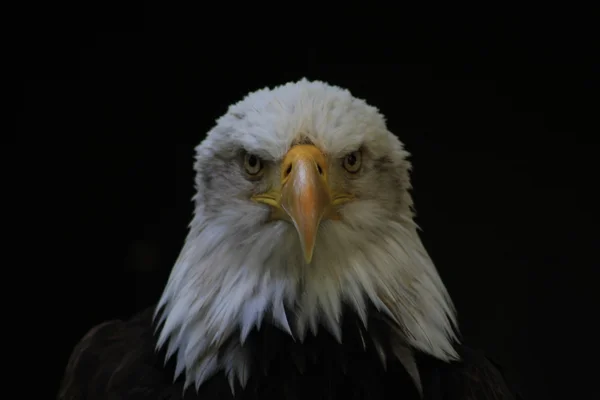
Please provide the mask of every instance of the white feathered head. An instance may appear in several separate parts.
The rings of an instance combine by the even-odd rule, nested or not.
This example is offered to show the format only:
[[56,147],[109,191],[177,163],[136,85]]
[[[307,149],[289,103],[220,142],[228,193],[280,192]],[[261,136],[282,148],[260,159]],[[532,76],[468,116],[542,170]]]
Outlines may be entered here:
[[383,116],[374,108],[339,87],[303,80],[274,88],[256,91],[231,107],[197,148],[195,213],[186,242],[172,272],[157,309],[162,323],[158,347],[168,343],[168,357],[177,353],[177,375],[186,371],[186,382],[198,385],[215,372],[221,370],[244,384],[249,372],[243,343],[251,330],[260,328],[262,322],[275,324],[299,340],[324,328],[343,341],[340,323],[343,305],[349,307],[366,323],[369,304],[390,319],[403,343],[444,360],[456,358],[452,343],[456,339],[454,310],[446,289],[420,240],[413,219],[408,155],[399,139],[387,130]]

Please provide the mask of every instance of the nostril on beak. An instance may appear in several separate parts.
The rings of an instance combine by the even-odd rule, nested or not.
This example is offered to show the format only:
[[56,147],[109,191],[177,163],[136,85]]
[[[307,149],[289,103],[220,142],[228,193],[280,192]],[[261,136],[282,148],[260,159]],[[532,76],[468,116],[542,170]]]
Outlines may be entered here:
[[320,164],[318,162],[317,164],[317,168],[319,175],[323,176],[321,175],[323,175],[323,170]]
[[292,170],[292,163],[289,163],[285,169],[283,177],[286,178],[288,177]]

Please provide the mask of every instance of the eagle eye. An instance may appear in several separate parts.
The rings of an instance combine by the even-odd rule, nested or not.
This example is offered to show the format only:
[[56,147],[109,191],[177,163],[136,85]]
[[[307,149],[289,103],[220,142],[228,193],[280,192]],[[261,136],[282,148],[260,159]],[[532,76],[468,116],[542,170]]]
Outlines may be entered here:
[[359,171],[361,167],[362,161],[362,155],[360,151],[355,151],[350,153],[345,156],[343,161],[343,165],[346,170],[351,173],[355,173]]
[[244,158],[244,166],[246,173],[252,176],[256,176],[262,171],[263,167],[263,163],[261,159],[256,155],[247,153]]

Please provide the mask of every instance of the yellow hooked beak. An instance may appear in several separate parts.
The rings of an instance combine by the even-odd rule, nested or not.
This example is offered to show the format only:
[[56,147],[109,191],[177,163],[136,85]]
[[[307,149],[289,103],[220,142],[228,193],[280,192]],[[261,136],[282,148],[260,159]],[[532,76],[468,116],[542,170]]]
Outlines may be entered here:
[[273,206],[275,210],[274,216],[277,218],[290,219],[298,232],[306,263],[311,263],[319,225],[323,218],[335,219],[339,218],[333,206],[349,200],[349,196],[333,196],[328,183],[328,168],[325,157],[321,151],[313,145],[296,145],[289,150],[281,165],[281,181],[280,190],[271,190],[270,192],[254,196],[252,200]]

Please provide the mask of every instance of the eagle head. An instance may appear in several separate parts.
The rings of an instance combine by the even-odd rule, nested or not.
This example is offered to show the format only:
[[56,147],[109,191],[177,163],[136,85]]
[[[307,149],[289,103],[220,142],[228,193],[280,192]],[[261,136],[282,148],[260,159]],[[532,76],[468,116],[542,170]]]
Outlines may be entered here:
[[346,90],[320,82],[303,80],[274,88],[256,91],[230,107],[197,148],[195,210],[189,233],[157,308],[160,318],[158,348],[167,345],[167,358],[177,354],[176,376],[186,371],[186,385],[195,382],[197,386],[218,370],[245,384],[250,357],[243,346],[248,334],[263,323],[272,323],[299,341],[324,328],[342,342],[341,320],[343,307],[350,308],[366,325],[369,309],[385,315],[404,344],[445,360],[457,358],[452,344],[456,339],[454,310],[448,294],[418,235],[412,212],[409,155],[398,138],[387,129],[384,118],[377,109],[354,97]]

